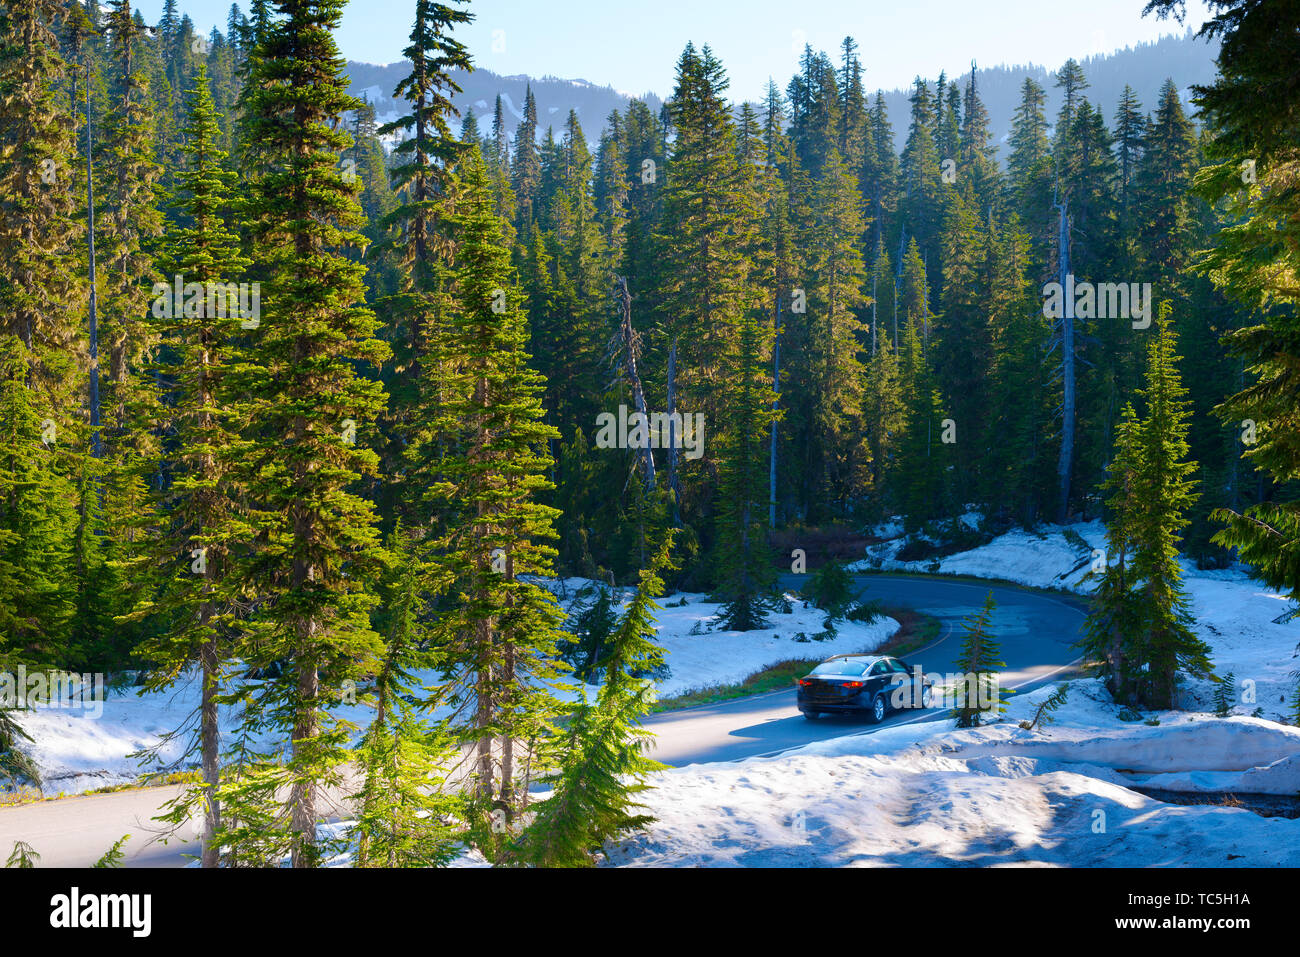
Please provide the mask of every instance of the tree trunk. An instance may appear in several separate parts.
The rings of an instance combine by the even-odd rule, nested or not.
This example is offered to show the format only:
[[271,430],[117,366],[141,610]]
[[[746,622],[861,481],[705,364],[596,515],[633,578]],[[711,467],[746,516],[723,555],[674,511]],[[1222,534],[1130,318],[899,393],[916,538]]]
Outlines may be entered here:
[[[221,823],[220,804],[216,794],[219,784],[219,742],[218,709],[216,699],[219,669],[217,639],[210,637],[204,644],[200,653],[202,689],[200,724],[202,773],[205,793],[205,835],[201,863],[203,868],[215,868],[219,866],[220,850],[218,835]],[[210,615],[210,606],[205,603],[200,614],[204,627]]]
[[677,340],[674,337],[670,349],[667,370],[667,392],[666,399],[670,436],[668,453],[669,461],[669,475],[668,484],[672,494],[673,522],[675,527],[681,527],[679,504],[680,494],[677,467],[678,458],[677,453],[678,439],[674,425],[675,418]]
[[1062,525],[1068,521],[1075,434],[1075,374],[1074,309],[1071,295],[1067,294],[1067,281],[1070,269],[1068,200],[1063,200],[1056,205],[1060,217],[1058,235],[1058,281],[1061,287],[1063,308],[1061,337],[1063,398],[1062,407],[1062,436],[1058,468],[1059,490],[1059,520]]

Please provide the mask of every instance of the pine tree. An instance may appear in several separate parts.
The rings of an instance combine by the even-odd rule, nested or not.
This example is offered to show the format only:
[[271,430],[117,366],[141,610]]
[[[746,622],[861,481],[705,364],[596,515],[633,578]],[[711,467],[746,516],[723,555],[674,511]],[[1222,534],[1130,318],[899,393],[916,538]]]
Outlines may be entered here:
[[[0,443],[0,643],[0,660],[14,654],[33,661],[63,664],[69,653],[75,590],[71,553],[76,526],[74,482],[82,457],[77,451],[84,441],[77,389],[82,380],[77,361],[84,355],[84,341],[75,324],[81,297],[72,256],[82,231],[73,217],[76,181],[72,121],[58,86],[66,71],[52,27],[63,12],[52,2],[14,4],[0,14],[0,239]],[[0,732],[0,748],[11,754],[16,727]]]
[[[394,432],[391,459],[417,441],[419,412],[428,413],[428,403],[434,401],[441,372],[440,317],[445,308],[447,275],[453,250],[444,216],[455,206],[453,165],[464,150],[451,133],[449,118],[455,114],[452,97],[461,91],[449,71],[471,68],[468,50],[450,34],[455,25],[471,22],[471,14],[448,5],[418,0],[409,45],[404,52],[412,71],[397,84],[393,95],[409,103],[409,111],[377,130],[382,135],[402,134],[401,142],[394,148],[390,179],[398,204],[380,223],[393,236],[373,248],[372,256],[393,256],[397,261],[400,289],[375,304],[389,319],[394,353],[390,431]],[[419,476],[411,475],[408,489],[421,489]],[[408,508],[419,500],[416,493],[403,497]]]
[[[676,378],[666,384],[676,410],[704,413],[707,422],[725,427],[737,422],[722,403],[719,358],[736,347],[737,328],[743,313],[753,306],[752,265],[746,253],[753,248],[759,213],[737,157],[735,130],[724,95],[728,82],[721,64],[707,47],[699,52],[689,43],[678,62],[677,85],[669,107],[676,136],[667,169],[659,260],[665,264],[656,303],[666,323],[662,333],[675,359]],[[670,449],[668,483],[686,509],[693,494],[708,494],[703,481],[690,488],[677,473],[681,463]],[[707,475],[711,460],[709,445],[704,456],[690,463],[690,472]]]
[[27,385],[30,353],[17,336],[0,334],[0,415],[6,427],[0,435],[0,667],[12,655],[14,659],[58,665],[67,660],[72,611],[71,552],[76,522],[74,489],[68,479],[68,456],[43,417],[37,391]]
[[432,630],[433,642],[446,651],[453,698],[469,709],[471,725],[463,733],[474,750],[476,814],[513,827],[527,800],[529,766],[521,776],[516,769],[517,751],[528,753],[550,733],[556,706],[549,687],[555,676],[555,646],[561,614],[551,594],[530,579],[551,573],[554,509],[539,503],[536,497],[549,488],[547,444],[558,433],[542,422],[541,378],[528,368],[527,331],[500,224],[493,211],[487,171],[476,148],[469,150],[460,166],[461,198],[452,220],[459,249],[454,274],[455,308],[448,317],[447,341],[458,360],[443,376],[444,397],[433,429],[449,438],[449,448],[438,464],[440,478],[429,487],[430,503],[444,515],[431,540],[435,564],[432,586],[449,601]]
[[[1300,598],[1300,508],[1291,485],[1300,477],[1300,387],[1294,370],[1300,362],[1300,322],[1296,319],[1300,200],[1290,186],[1300,165],[1293,120],[1298,97],[1288,63],[1300,14],[1288,4],[1257,4],[1228,0],[1200,30],[1202,36],[1221,39],[1216,82],[1196,89],[1197,105],[1207,114],[1215,135],[1209,146],[1212,165],[1197,175],[1197,193],[1224,208],[1225,225],[1199,268],[1212,277],[1216,285],[1255,313],[1249,326],[1231,331],[1223,339],[1231,355],[1245,366],[1238,390],[1215,411],[1236,435],[1254,434],[1243,455],[1262,472],[1265,501],[1243,508],[1237,505],[1217,511],[1214,518],[1225,525],[1214,541],[1235,551],[1267,583],[1293,599]],[[1170,0],[1150,0],[1146,10],[1181,13],[1181,6]]]
[[201,695],[198,741],[204,781],[171,809],[176,824],[198,813],[205,819],[204,867],[218,867],[220,850],[213,839],[220,829],[218,704],[226,663],[235,655],[228,643],[237,599],[227,578],[235,543],[230,524],[242,506],[232,478],[228,450],[235,442],[239,424],[230,415],[239,402],[228,383],[230,367],[236,363],[235,344],[244,329],[261,321],[251,294],[233,295],[235,283],[248,266],[235,235],[222,218],[230,204],[236,176],[223,166],[227,154],[217,146],[220,130],[203,62],[199,64],[187,98],[183,168],[177,172],[175,206],[186,222],[167,231],[166,273],[188,293],[184,299],[172,300],[172,283],[162,283],[169,309],[155,309],[156,328],[167,348],[155,370],[168,381],[171,401],[167,409],[172,482],[162,497],[163,530],[150,557],[153,567],[139,570],[160,580],[159,594],[136,612],[161,615],[167,624],[164,633],[146,644],[144,652],[155,664],[146,685],[152,690],[169,687],[197,663]]
[[1127,409],[1120,428],[1110,484],[1115,516],[1109,544],[1119,560],[1114,576],[1108,568],[1102,581],[1106,591],[1090,617],[1086,649],[1095,654],[1104,653],[1106,673],[1117,699],[1136,707],[1173,708],[1180,672],[1202,677],[1210,675],[1209,648],[1193,631],[1188,598],[1182,590],[1178,551],[1181,530],[1188,524],[1186,514],[1195,499],[1190,476],[1197,466],[1186,461],[1188,422],[1186,394],[1177,371],[1176,339],[1170,322],[1171,304],[1161,302],[1158,330],[1147,350],[1146,386],[1140,393],[1146,412],[1141,419]]
[[1133,405],[1127,404],[1117,427],[1114,453],[1103,488],[1107,493],[1107,548],[1104,555],[1105,565],[1095,588],[1080,647],[1117,701],[1132,705],[1137,699],[1143,628],[1141,598],[1136,589],[1131,556],[1136,546],[1137,472],[1140,465],[1140,425]]
[[1199,201],[1189,192],[1201,159],[1193,124],[1184,114],[1177,89],[1172,80],[1165,80],[1150,128],[1145,131],[1146,148],[1135,174],[1141,245],[1154,282],[1165,288],[1179,280],[1192,256],[1197,230],[1195,206]]
[[460,756],[446,718],[431,725],[421,714],[422,706],[436,703],[421,685],[416,671],[438,667],[439,655],[427,642],[429,598],[420,591],[426,575],[416,554],[420,539],[399,525],[391,535],[388,550],[392,558],[383,589],[387,622],[384,650],[371,694],[361,699],[376,712],[357,749],[356,760],[365,777],[355,801],[358,809],[354,833],[357,840],[356,865],[362,867],[426,867],[442,865],[453,859],[458,849],[456,822],[464,815],[457,795],[448,792],[445,778]]
[[941,237],[944,263],[940,301],[942,315],[936,326],[937,335],[930,352],[934,373],[946,400],[947,415],[960,429],[955,447],[957,467],[967,479],[969,492],[982,493],[984,458],[990,446],[987,430],[992,416],[991,392],[995,347],[989,326],[989,297],[998,289],[989,275],[988,243],[977,212],[959,195],[950,202]]
[[[109,35],[107,54],[107,108],[95,147],[97,283],[99,364],[105,365],[102,420],[92,391],[92,423],[103,421],[104,461],[86,465],[93,474],[100,523],[91,533],[102,536],[102,580],[94,585],[104,620],[118,620],[145,599],[152,583],[134,578],[130,571],[148,552],[158,524],[151,514],[150,486],[162,483],[159,455],[159,383],[147,371],[158,341],[149,318],[151,291],[157,275],[152,246],[163,228],[158,206],[159,184],[157,106],[148,80],[156,53],[147,41],[142,19],[131,11],[129,0],[115,0],[103,24]],[[103,670],[114,670],[131,664],[133,651],[149,630],[147,624],[119,625],[87,634],[83,654]],[[101,437],[91,436],[97,452]],[[82,513],[93,511],[85,502]]]
[[637,676],[662,662],[662,651],[655,642],[655,599],[663,592],[662,573],[669,566],[670,536],[654,552],[648,565],[641,571],[638,587],[613,633],[604,666],[604,679],[594,703],[587,701],[585,689],[565,731],[552,742],[558,767],[553,793],[536,807],[536,816],[520,842],[517,858],[538,866],[584,866],[592,864],[607,844],[653,822],[637,798],[647,790],[646,775],[664,766],[646,756],[652,734],[639,724],[654,698],[654,682]]
[[900,215],[918,246],[923,259],[938,266],[937,237],[941,221],[941,193],[940,160],[948,157],[940,157],[934,136],[932,118],[935,102],[924,80],[916,79],[911,97],[911,124],[901,160],[902,197]]
[[948,505],[945,484],[946,445],[942,444],[942,400],[915,321],[910,318],[902,334],[900,353],[900,371],[904,424],[898,443],[897,495],[896,506],[903,513],[905,529],[910,533],[944,514]]
[[1055,86],[1062,91],[1062,104],[1058,114],[1055,129],[1056,138],[1053,144],[1054,151],[1061,157],[1063,144],[1068,143],[1075,117],[1083,99],[1082,92],[1090,87],[1082,68],[1075,59],[1070,58],[1057,73]]
[[763,529],[767,498],[765,436],[775,416],[764,357],[770,350],[770,327],[760,323],[753,311],[746,310],[741,316],[736,331],[737,336],[724,367],[725,408],[729,409],[729,428],[721,431],[719,537],[722,606],[717,617],[732,631],[749,631],[766,625],[766,612],[772,607],[774,575]]
[[979,727],[989,715],[999,715],[1005,712],[1004,698],[1011,693],[999,687],[998,670],[1006,667],[995,636],[990,631],[996,603],[991,590],[987,595],[981,610],[965,619],[963,645],[954,666],[962,683],[955,689],[955,705],[952,712],[957,728]]
[[0,333],[18,336],[27,349],[28,368],[23,379],[41,393],[41,402],[69,438],[78,403],[71,388],[78,380],[73,363],[84,354],[84,341],[74,322],[83,296],[75,275],[73,254],[84,230],[74,218],[77,191],[73,123],[60,94],[59,83],[66,72],[53,29],[60,8],[50,0],[14,4],[0,20],[0,185],[0,305]]
[[858,245],[865,230],[855,178],[833,146],[823,164],[821,177],[812,199],[816,220],[807,247],[811,286],[808,305],[808,340],[802,368],[797,368],[801,388],[808,393],[810,406],[805,483],[809,497],[809,516],[815,520],[843,516],[865,479],[868,454],[862,422],[862,383],[865,370],[861,361],[865,328],[858,315],[868,303],[863,291],[864,265]]
[[988,228],[984,281],[989,291],[989,331],[994,359],[991,374],[990,397],[992,413],[989,442],[981,468],[986,476],[985,496],[992,512],[1033,528],[1051,500],[1054,481],[1052,454],[1048,436],[1052,412],[1052,398],[1045,353],[1051,332],[1030,278],[1033,270],[1030,238],[1019,229],[1019,219],[1013,213],[1003,228]]
[[1189,600],[1181,588],[1182,574],[1178,559],[1178,545],[1188,521],[1187,513],[1196,497],[1190,477],[1197,466],[1187,460],[1188,408],[1177,367],[1176,338],[1170,319],[1170,303],[1161,302],[1158,333],[1149,347],[1145,388],[1140,394],[1147,409],[1141,432],[1142,457],[1137,477],[1140,506],[1135,529],[1134,573],[1141,579],[1140,588],[1144,597],[1148,652],[1144,665],[1149,666],[1143,698],[1152,707],[1172,708],[1179,670],[1198,677],[1209,674],[1208,646],[1192,632]]
[[860,186],[863,197],[869,202],[878,248],[891,248],[896,235],[894,231],[899,201],[900,179],[899,158],[894,146],[894,137],[882,92],[877,92],[868,122],[874,153],[869,150],[864,158]]
[[981,214],[989,215],[990,207],[996,203],[1001,192],[1000,173],[996,159],[996,148],[991,145],[990,117],[979,94],[977,83],[977,69],[973,61],[971,71],[963,97],[959,181],[962,192]]
[[[359,244],[358,184],[345,180],[337,156],[351,144],[338,120],[360,103],[347,95],[342,62],[332,36],[343,10],[340,0],[284,1],[266,26],[243,98],[244,142],[258,143],[259,161],[245,207],[254,258],[265,270],[262,316],[235,384],[247,388],[247,429],[231,451],[254,508],[243,534],[255,547],[236,564],[235,578],[257,596],[257,612],[245,624],[251,665],[276,671],[242,691],[252,698],[247,725],[288,736],[288,763],[256,784],[288,785],[288,823],[268,836],[274,852],[289,851],[294,867],[315,866],[322,858],[316,832],[319,788],[333,781],[347,755],[348,723],[326,710],[380,649],[367,617],[375,599],[365,590],[381,559],[371,504],[348,489],[363,475],[375,473],[376,455],[354,439],[384,408],[380,384],[358,376],[356,363],[382,363],[389,351],[374,335],[377,320],[362,303],[364,266],[347,260],[340,249]],[[233,795],[237,800],[251,796],[242,780]]]
[[1023,227],[1031,239],[1034,268],[1032,278],[1047,281],[1049,266],[1049,251],[1056,234],[1056,218],[1052,208],[1054,171],[1047,135],[1047,123],[1045,113],[1046,94],[1042,87],[1028,76],[1022,85],[1021,98],[1012,121],[1006,183],[1011,207],[1017,211]]
[[878,336],[876,352],[870,359],[864,386],[863,405],[871,463],[871,489],[878,509],[894,496],[894,477],[897,467],[897,444],[902,433],[904,409],[898,355],[888,334]]
[[517,128],[514,141],[515,152],[511,165],[512,184],[517,204],[516,230],[521,235],[527,233],[527,225],[536,214],[535,206],[541,181],[541,161],[537,146],[538,122],[535,98],[530,83],[526,90],[524,116]]
[[[148,416],[153,401],[148,385],[140,380],[144,364],[154,345],[146,320],[154,267],[146,244],[161,233],[162,221],[157,209],[156,189],[161,170],[155,159],[155,124],[149,108],[150,91],[139,61],[141,45],[138,29],[132,18],[129,0],[114,0],[105,25],[109,32],[112,67],[111,101],[98,142],[100,153],[95,166],[102,179],[96,219],[104,288],[99,298],[107,341],[100,346],[108,361],[105,400],[111,421],[110,437],[127,438],[145,455],[149,454],[138,424]],[[141,467],[141,463],[129,463],[124,481]]]
[[1127,238],[1133,226],[1132,209],[1134,203],[1135,182],[1145,146],[1146,120],[1136,94],[1130,86],[1126,84],[1114,117],[1114,137],[1117,160],[1117,187],[1120,225]]
[[604,241],[611,263],[618,264],[622,262],[626,235],[630,186],[627,176],[628,146],[625,124],[622,115],[614,109],[607,117],[597,150],[595,164],[594,203],[604,234]]

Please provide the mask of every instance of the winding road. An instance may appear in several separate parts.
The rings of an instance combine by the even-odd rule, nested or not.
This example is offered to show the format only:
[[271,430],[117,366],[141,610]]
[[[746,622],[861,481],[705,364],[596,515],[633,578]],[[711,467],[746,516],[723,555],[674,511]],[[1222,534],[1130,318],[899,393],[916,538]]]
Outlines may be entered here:
[[[1078,653],[1073,647],[1085,614],[1082,601],[1009,585],[932,577],[890,574],[855,576],[864,596],[886,606],[907,607],[941,620],[940,634],[925,647],[897,654],[910,665],[918,664],[927,672],[950,673],[960,648],[961,620],[979,609],[990,589],[997,603],[992,629],[1007,665],[1002,675],[1002,687],[1025,691],[1066,674],[1078,665]],[[134,835],[124,848],[126,867],[181,867],[198,848],[177,836],[165,844],[153,839],[159,826],[150,820],[179,790],[174,786],[62,799],[0,809],[0,850],[6,857],[15,840],[27,841],[41,856],[40,866],[88,867],[125,833]],[[909,722],[943,719],[942,710],[892,714],[879,726],[868,725],[865,718],[833,715],[809,722],[798,713],[792,689],[654,715],[645,722],[657,735],[653,758],[673,766],[771,755],[818,740],[873,731]],[[802,576],[784,576],[782,586],[798,590]]]

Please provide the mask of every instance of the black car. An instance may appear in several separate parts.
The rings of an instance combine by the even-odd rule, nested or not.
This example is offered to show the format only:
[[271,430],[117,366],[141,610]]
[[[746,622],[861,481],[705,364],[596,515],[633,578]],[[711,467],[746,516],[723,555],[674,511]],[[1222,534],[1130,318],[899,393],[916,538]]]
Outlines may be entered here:
[[914,669],[899,659],[886,656],[858,655],[839,655],[831,658],[816,667],[806,676],[797,680],[797,704],[806,719],[815,719],[827,712],[866,712],[873,723],[879,723],[890,710],[929,708],[932,700],[934,680],[925,676],[918,667]]

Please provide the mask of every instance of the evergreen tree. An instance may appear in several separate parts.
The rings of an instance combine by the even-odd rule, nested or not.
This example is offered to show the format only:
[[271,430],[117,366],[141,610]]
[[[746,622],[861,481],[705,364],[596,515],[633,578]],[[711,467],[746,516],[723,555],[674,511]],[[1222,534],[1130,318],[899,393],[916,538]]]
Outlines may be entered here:
[[[1214,516],[1226,526],[1214,540],[1234,550],[1268,583],[1293,599],[1300,598],[1300,562],[1295,542],[1300,541],[1300,504],[1293,485],[1300,477],[1300,389],[1295,371],[1300,363],[1300,321],[1297,317],[1297,259],[1300,200],[1290,186],[1300,162],[1294,135],[1296,95],[1286,66],[1298,12],[1287,5],[1252,5],[1236,1],[1219,4],[1221,14],[1201,27],[1201,34],[1222,38],[1218,79],[1209,87],[1197,89],[1197,102],[1214,123],[1213,165],[1198,176],[1198,189],[1205,198],[1225,205],[1226,223],[1202,266],[1215,283],[1255,312],[1251,325],[1225,335],[1226,348],[1245,366],[1246,375],[1238,391],[1223,403],[1218,414],[1238,436],[1254,426],[1256,442],[1247,445],[1243,455],[1266,476],[1263,501],[1245,508],[1224,508]],[[1161,0],[1147,8],[1165,8],[1172,4]]]
[[897,494],[896,506],[903,515],[905,528],[910,533],[944,514],[947,507],[945,488],[946,445],[942,444],[942,397],[936,385],[931,367],[924,350],[917,322],[909,319],[902,335],[900,350],[900,374],[904,419],[904,426],[898,444]]
[[[676,136],[668,166],[659,257],[673,268],[663,270],[657,305],[665,319],[664,336],[675,357],[676,379],[666,384],[677,409],[702,412],[715,427],[735,427],[738,421],[722,402],[719,358],[737,348],[737,332],[743,313],[753,306],[752,265],[745,253],[753,248],[753,234],[758,224],[758,211],[737,156],[734,125],[724,95],[728,82],[721,64],[707,47],[700,51],[688,44],[677,65],[677,85],[669,107]],[[688,488],[678,475],[679,464],[673,448],[670,452],[668,483],[690,507],[692,494],[707,495],[708,487]],[[712,445],[690,465],[693,472],[708,474]]]
[[528,367],[526,327],[499,221],[495,218],[487,173],[477,149],[470,149],[461,165],[461,197],[453,221],[458,248],[453,287],[456,305],[448,317],[447,342],[459,360],[444,374],[444,394],[433,429],[451,440],[438,465],[440,476],[429,488],[430,502],[445,516],[431,537],[435,566],[431,586],[450,600],[433,627],[432,640],[446,652],[453,699],[469,709],[471,725],[462,732],[473,748],[477,814],[513,826],[527,799],[530,763],[521,775],[516,769],[517,750],[530,754],[549,735],[556,705],[549,689],[555,677],[555,644],[562,615],[550,593],[531,580],[551,573],[554,509],[536,500],[549,486],[547,444],[558,433],[542,422],[541,378]]
[[[379,383],[360,377],[356,363],[382,363],[389,351],[374,335],[376,318],[364,305],[363,265],[349,261],[340,250],[360,243],[359,185],[344,178],[337,156],[351,144],[338,121],[360,103],[347,94],[342,62],[332,36],[342,13],[341,0],[283,1],[266,27],[243,99],[244,142],[256,142],[261,162],[248,189],[247,214],[253,257],[266,271],[262,316],[236,383],[248,390],[247,429],[232,449],[254,508],[243,534],[255,547],[235,566],[236,579],[257,596],[257,612],[246,624],[250,663],[269,673],[260,681],[234,691],[250,697],[247,724],[288,736],[288,761],[270,780],[288,787],[288,821],[266,837],[276,853],[289,852],[294,867],[317,865],[323,853],[316,834],[319,788],[334,781],[346,756],[350,725],[326,709],[377,653],[380,644],[367,619],[375,599],[365,589],[381,558],[371,504],[348,488],[363,475],[375,473],[376,455],[354,439],[382,410],[385,398]],[[238,800],[250,794],[241,781],[233,796]]]
[[892,499],[895,492],[893,478],[898,464],[896,448],[902,432],[904,409],[898,355],[888,334],[878,336],[876,352],[870,359],[864,386],[863,404],[868,444],[870,449],[871,487],[877,507]]
[[453,822],[464,815],[457,796],[448,792],[445,778],[459,756],[447,719],[431,724],[421,715],[421,704],[435,704],[418,681],[417,669],[438,667],[440,657],[427,641],[428,597],[420,594],[425,575],[416,553],[420,541],[399,525],[392,534],[388,551],[392,557],[382,590],[388,622],[384,650],[371,695],[363,699],[376,713],[358,748],[356,760],[365,777],[356,800],[358,810],[354,833],[357,840],[356,866],[367,867],[437,867],[453,859],[459,848]]
[[167,231],[166,274],[199,296],[175,302],[169,289],[156,328],[167,348],[156,371],[168,381],[171,402],[167,409],[172,480],[159,505],[164,527],[140,573],[160,581],[159,593],[135,612],[157,614],[166,622],[163,633],[146,644],[143,652],[155,665],[145,685],[152,690],[167,688],[197,664],[200,693],[198,745],[204,781],[173,806],[171,818],[177,824],[198,813],[206,821],[202,865],[218,867],[220,850],[214,839],[220,828],[218,706],[226,664],[234,655],[229,640],[237,597],[227,578],[235,543],[230,525],[241,508],[240,495],[231,479],[232,465],[227,456],[239,429],[231,414],[239,402],[227,382],[241,328],[260,323],[251,294],[234,294],[234,284],[249,264],[239,251],[238,238],[222,218],[230,204],[236,176],[222,166],[227,155],[216,145],[220,131],[204,64],[200,63],[188,95],[183,167],[175,176],[180,191],[173,202],[187,223]]
[[67,453],[61,450],[56,438],[44,426],[38,393],[26,384],[30,353],[17,336],[7,333],[0,337],[0,413],[6,426],[0,437],[0,669],[20,660],[56,665],[67,661],[69,632],[73,614],[71,571],[71,552],[76,525],[75,492],[67,476]]
[[154,267],[147,244],[161,233],[162,221],[157,209],[156,189],[161,170],[155,159],[155,123],[149,107],[149,88],[139,62],[141,46],[140,31],[132,18],[129,0],[114,0],[106,21],[112,64],[111,103],[98,144],[100,153],[95,166],[102,179],[96,219],[104,288],[99,296],[107,342],[101,344],[101,353],[107,357],[106,403],[112,424],[109,434],[120,439],[130,430],[135,444],[142,438],[135,426],[148,414],[149,386],[139,379],[154,344],[146,320]]
[[1005,711],[1004,699],[1010,692],[999,687],[998,670],[1006,667],[995,636],[990,631],[996,604],[991,590],[987,595],[981,610],[965,619],[962,647],[954,666],[962,682],[955,690],[956,700],[952,713],[958,728],[979,727],[989,715],[999,715]]
[[720,492],[721,496],[719,544],[722,606],[717,615],[731,631],[749,631],[766,625],[766,611],[772,606],[774,577],[762,527],[767,499],[765,436],[775,416],[764,355],[769,352],[771,328],[759,322],[754,312],[748,309],[740,316],[735,343],[724,367],[725,408],[729,409],[729,428],[722,430]]
[[646,775],[664,766],[646,756],[652,734],[639,724],[654,698],[653,681],[635,676],[653,668],[662,662],[662,651],[655,642],[655,600],[663,591],[661,575],[668,565],[671,538],[664,539],[640,574],[639,586],[611,636],[602,685],[594,703],[587,700],[585,688],[564,732],[552,741],[557,769],[552,794],[537,806],[535,818],[522,837],[516,858],[538,866],[583,866],[592,864],[608,842],[653,823],[636,797],[647,791]]
[[535,207],[541,180],[541,161],[537,146],[538,123],[535,98],[530,85],[526,89],[524,116],[517,128],[514,141],[515,153],[511,165],[511,180],[517,204],[516,230],[521,234],[527,233],[527,224],[536,214]]
[[1052,208],[1054,178],[1053,159],[1050,152],[1045,111],[1046,93],[1033,79],[1026,77],[1021,88],[1021,97],[1012,121],[1006,183],[1012,208],[1017,211],[1022,226],[1031,239],[1034,262],[1033,278],[1048,281],[1049,251],[1056,234],[1056,218]]
[[862,422],[862,386],[864,371],[860,356],[864,342],[864,327],[858,315],[868,302],[863,292],[864,266],[859,244],[864,231],[860,210],[862,205],[853,174],[832,146],[812,199],[816,220],[807,248],[807,267],[812,283],[809,305],[807,351],[798,374],[809,397],[810,415],[805,476],[810,517],[817,519],[843,515],[865,479],[868,452]]
[[1180,672],[1203,677],[1211,672],[1207,645],[1192,632],[1189,601],[1181,587],[1182,573],[1178,561],[1178,544],[1195,496],[1189,478],[1196,464],[1187,462],[1188,405],[1176,366],[1178,361],[1168,302],[1162,302],[1157,333],[1148,347],[1145,388],[1140,393],[1146,412],[1140,419],[1127,408],[1118,434],[1116,456],[1111,468],[1114,527],[1109,542],[1119,560],[1113,581],[1102,580],[1107,587],[1090,618],[1085,649],[1103,658],[1112,690],[1120,700],[1138,707],[1172,708]]
[[404,53],[412,69],[397,85],[393,95],[409,104],[409,110],[378,130],[381,135],[401,134],[402,139],[394,149],[390,173],[396,204],[381,222],[386,237],[371,254],[395,259],[398,289],[375,304],[389,319],[388,335],[393,351],[389,421],[390,444],[385,450],[389,473],[401,475],[407,485],[402,499],[411,529],[423,527],[417,503],[426,475],[409,474],[398,464],[409,447],[418,444],[438,393],[444,360],[441,335],[453,247],[445,218],[455,203],[453,167],[463,149],[450,132],[450,118],[456,114],[451,98],[461,90],[449,74],[452,69],[471,69],[468,50],[450,34],[455,25],[472,21],[470,14],[453,6],[418,0],[409,44]]
[[0,120],[0,252],[0,333],[19,337],[27,350],[23,381],[40,392],[40,405],[53,415],[66,440],[72,436],[76,399],[72,389],[79,379],[74,363],[84,355],[84,341],[74,322],[83,296],[74,267],[73,252],[83,233],[75,217],[77,189],[73,121],[66,109],[58,85],[67,73],[53,29],[61,10],[52,0],[37,0],[13,5],[0,18],[0,93],[4,104]]
[[938,264],[937,236],[941,220],[941,190],[940,161],[951,157],[940,157],[934,135],[932,118],[935,102],[926,83],[918,77],[911,93],[911,125],[901,159],[901,178],[903,195],[900,212],[906,228],[914,239],[924,260]]

